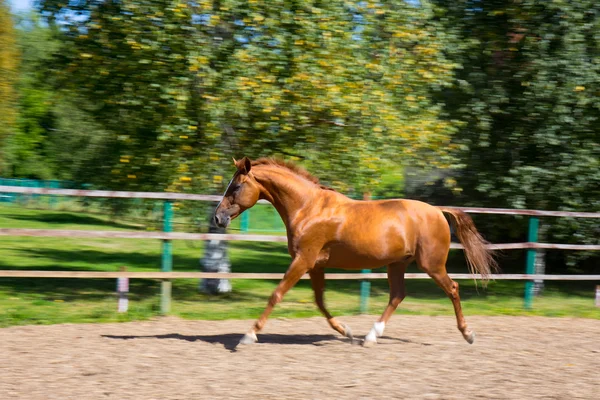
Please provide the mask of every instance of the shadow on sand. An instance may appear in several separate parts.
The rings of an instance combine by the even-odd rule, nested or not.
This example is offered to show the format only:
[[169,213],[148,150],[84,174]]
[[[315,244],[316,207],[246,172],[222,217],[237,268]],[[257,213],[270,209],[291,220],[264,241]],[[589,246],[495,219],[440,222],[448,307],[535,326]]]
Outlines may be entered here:
[[[212,344],[221,344],[228,350],[232,352],[237,351],[239,342],[243,335],[235,333],[212,335],[183,335],[174,333],[172,334],[150,335],[100,335],[104,338],[120,340],[149,339],[174,339],[192,342],[199,341]],[[265,344],[286,345],[306,345],[321,346],[328,342],[338,342],[342,341],[351,344],[358,345],[362,344],[362,339],[355,338],[352,340],[332,334],[323,335],[319,334],[306,335],[300,334],[260,334],[259,339],[259,343]],[[426,346],[432,345],[427,343],[419,343],[409,340],[384,336],[379,339],[396,342],[416,344]]]
[[[102,337],[110,339],[128,340],[139,339],[174,339],[192,342],[200,341],[212,344],[222,344],[227,350],[236,351],[239,342],[243,335],[239,334],[197,335],[183,335],[175,333],[173,334],[151,335],[101,335]],[[312,345],[317,346],[322,345],[322,342],[333,341],[341,341],[348,340],[332,334],[328,335],[305,335],[297,334],[293,335],[279,334],[261,334],[259,339],[260,343],[266,344],[291,345]]]

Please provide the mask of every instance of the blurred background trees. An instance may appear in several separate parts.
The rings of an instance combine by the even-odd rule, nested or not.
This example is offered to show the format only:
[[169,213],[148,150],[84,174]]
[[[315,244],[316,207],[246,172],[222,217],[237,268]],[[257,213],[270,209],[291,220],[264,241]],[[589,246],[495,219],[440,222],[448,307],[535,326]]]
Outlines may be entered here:
[[87,101],[87,110],[109,135],[111,151],[104,160],[105,169],[92,176],[103,186],[206,191],[223,183],[220,177],[233,156],[279,155],[303,161],[307,168],[320,172],[322,179],[343,190],[371,191],[378,185],[382,169],[401,166],[403,159],[441,167],[451,166],[450,137],[456,128],[453,122],[441,116],[442,104],[430,95],[450,84],[454,65],[443,54],[444,45],[430,7],[416,7],[401,1],[386,5],[375,2],[259,1],[217,1],[181,2],[146,0],[123,2],[102,1],[64,2],[57,0],[44,0],[39,3],[62,45],[51,65],[58,85]]
[[8,174],[9,165],[6,161],[7,153],[6,149],[8,138],[14,131],[17,112],[16,107],[17,93],[15,88],[18,75],[19,55],[16,40],[16,33],[8,5],[6,4],[4,0],[0,0],[0,174]]
[[[377,1],[254,0],[188,1],[146,0],[91,0],[85,1],[39,0],[32,14],[10,18],[6,5],[0,0],[0,131],[2,176],[62,179],[99,188],[220,193],[232,172],[230,156],[280,156],[300,162],[328,185],[359,198],[365,191],[377,196],[414,197],[438,204],[591,211],[600,210],[599,68],[600,6],[594,1],[479,0]],[[548,241],[598,243],[600,232],[592,220],[549,219]],[[485,218],[491,241],[524,239],[525,222],[510,217]],[[570,259],[556,259],[556,264],[593,268],[598,262],[576,263],[575,257],[589,257],[582,253],[569,253]]]
[[[455,72],[455,84],[444,91],[445,109],[451,117],[465,123],[452,141],[461,149],[460,160],[463,166],[455,177],[463,191],[460,196],[450,199],[454,204],[571,211],[600,209],[600,12],[600,4],[594,1],[525,1],[437,1],[437,17],[453,42],[447,56],[462,67]],[[598,243],[599,233],[596,220],[588,219],[545,219],[543,223],[551,226],[543,240],[561,242]],[[496,227],[498,233],[494,239],[523,237],[525,230],[524,223],[510,223],[506,217],[498,217]],[[586,257],[590,254],[569,252],[569,263],[574,264],[577,257]],[[555,257],[566,257],[566,252],[556,252]]]

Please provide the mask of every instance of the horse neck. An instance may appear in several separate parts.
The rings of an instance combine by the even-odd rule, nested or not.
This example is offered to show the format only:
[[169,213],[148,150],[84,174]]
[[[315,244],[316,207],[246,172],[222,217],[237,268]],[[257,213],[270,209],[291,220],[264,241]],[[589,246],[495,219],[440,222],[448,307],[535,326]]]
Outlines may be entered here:
[[264,166],[259,168],[253,168],[253,173],[256,179],[261,186],[261,198],[270,202],[277,210],[289,231],[293,219],[297,212],[310,203],[319,190],[318,186],[302,177],[301,177],[290,171],[275,167],[268,166]]

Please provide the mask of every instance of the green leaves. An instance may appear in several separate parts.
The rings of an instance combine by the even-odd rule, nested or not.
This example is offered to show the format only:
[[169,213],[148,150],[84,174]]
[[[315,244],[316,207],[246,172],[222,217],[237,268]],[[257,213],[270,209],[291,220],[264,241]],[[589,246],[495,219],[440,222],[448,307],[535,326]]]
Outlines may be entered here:
[[[63,74],[63,84],[95,103],[94,114],[107,130],[128,139],[116,141],[111,177],[112,185],[169,190],[206,190],[214,185],[213,176],[229,166],[230,156],[245,154],[254,157],[277,154],[303,160],[307,166],[344,189],[371,190],[378,182],[385,160],[423,160],[425,165],[448,166],[447,146],[456,124],[442,118],[442,106],[432,99],[431,93],[449,85],[455,65],[445,58],[440,33],[427,4],[415,8],[401,1],[384,4],[376,2],[256,1],[235,0],[184,2],[140,0],[129,2],[82,3],[87,18],[67,21],[62,58],[56,69]],[[54,0],[44,0],[41,8],[59,17],[65,6]],[[123,154],[130,155],[130,163],[119,162]],[[181,180],[183,170],[192,181]],[[135,181],[128,177],[137,168]],[[105,184],[106,176],[97,178]]]
[[[544,2],[529,0],[516,5],[502,1],[478,2],[477,7],[470,7],[471,2],[435,1],[440,7],[439,17],[454,39],[450,57],[464,67],[457,72],[457,82],[453,88],[446,91],[445,96],[455,101],[445,103],[451,116],[466,123],[453,139],[465,149],[460,158],[466,166],[457,178],[458,184],[464,187],[464,195],[457,203],[487,206],[578,211],[600,211],[600,175],[598,171],[600,156],[600,138],[598,131],[600,80],[600,7],[596,1],[564,2]],[[598,237],[593,221],[579,223],[580,237],[575,236],[571,226],[563,220],[543,221],[553,226],[548,235],[555,235],[559,241],[597,243]]]
[[16,102],[17,98],[15,88],[19,63],[19,53],[16,44],[16,35],[8,6],[4,0],[0,0],[0,175],[7,174],[6,152],[5,152],[7,137],[11,135],[14,128],[16,116]]

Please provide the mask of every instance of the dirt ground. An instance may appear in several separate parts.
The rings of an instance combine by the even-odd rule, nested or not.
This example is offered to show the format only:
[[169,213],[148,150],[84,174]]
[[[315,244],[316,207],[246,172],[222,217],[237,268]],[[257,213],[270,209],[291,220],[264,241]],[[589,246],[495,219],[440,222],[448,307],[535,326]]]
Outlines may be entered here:
[[[48,326],[29,326],[0,329],[0,399],[145,399],[491,399],[598,399],[600,392],[600,320],[524,317],[468,317],[467,321],[477,334],[475,344],[468,345],[455,327],[454,318],[396,315],[392,319],[378,345],[368,349],[339,337],[322,318],[284,320],[272,318],[259,338],[260,343],[235,349],[235,345],[253,321],[187,321],[169,317],[145,322],[113,324],[72,324]],[[372,326],[375,316],[341,317],[362,338]]]

